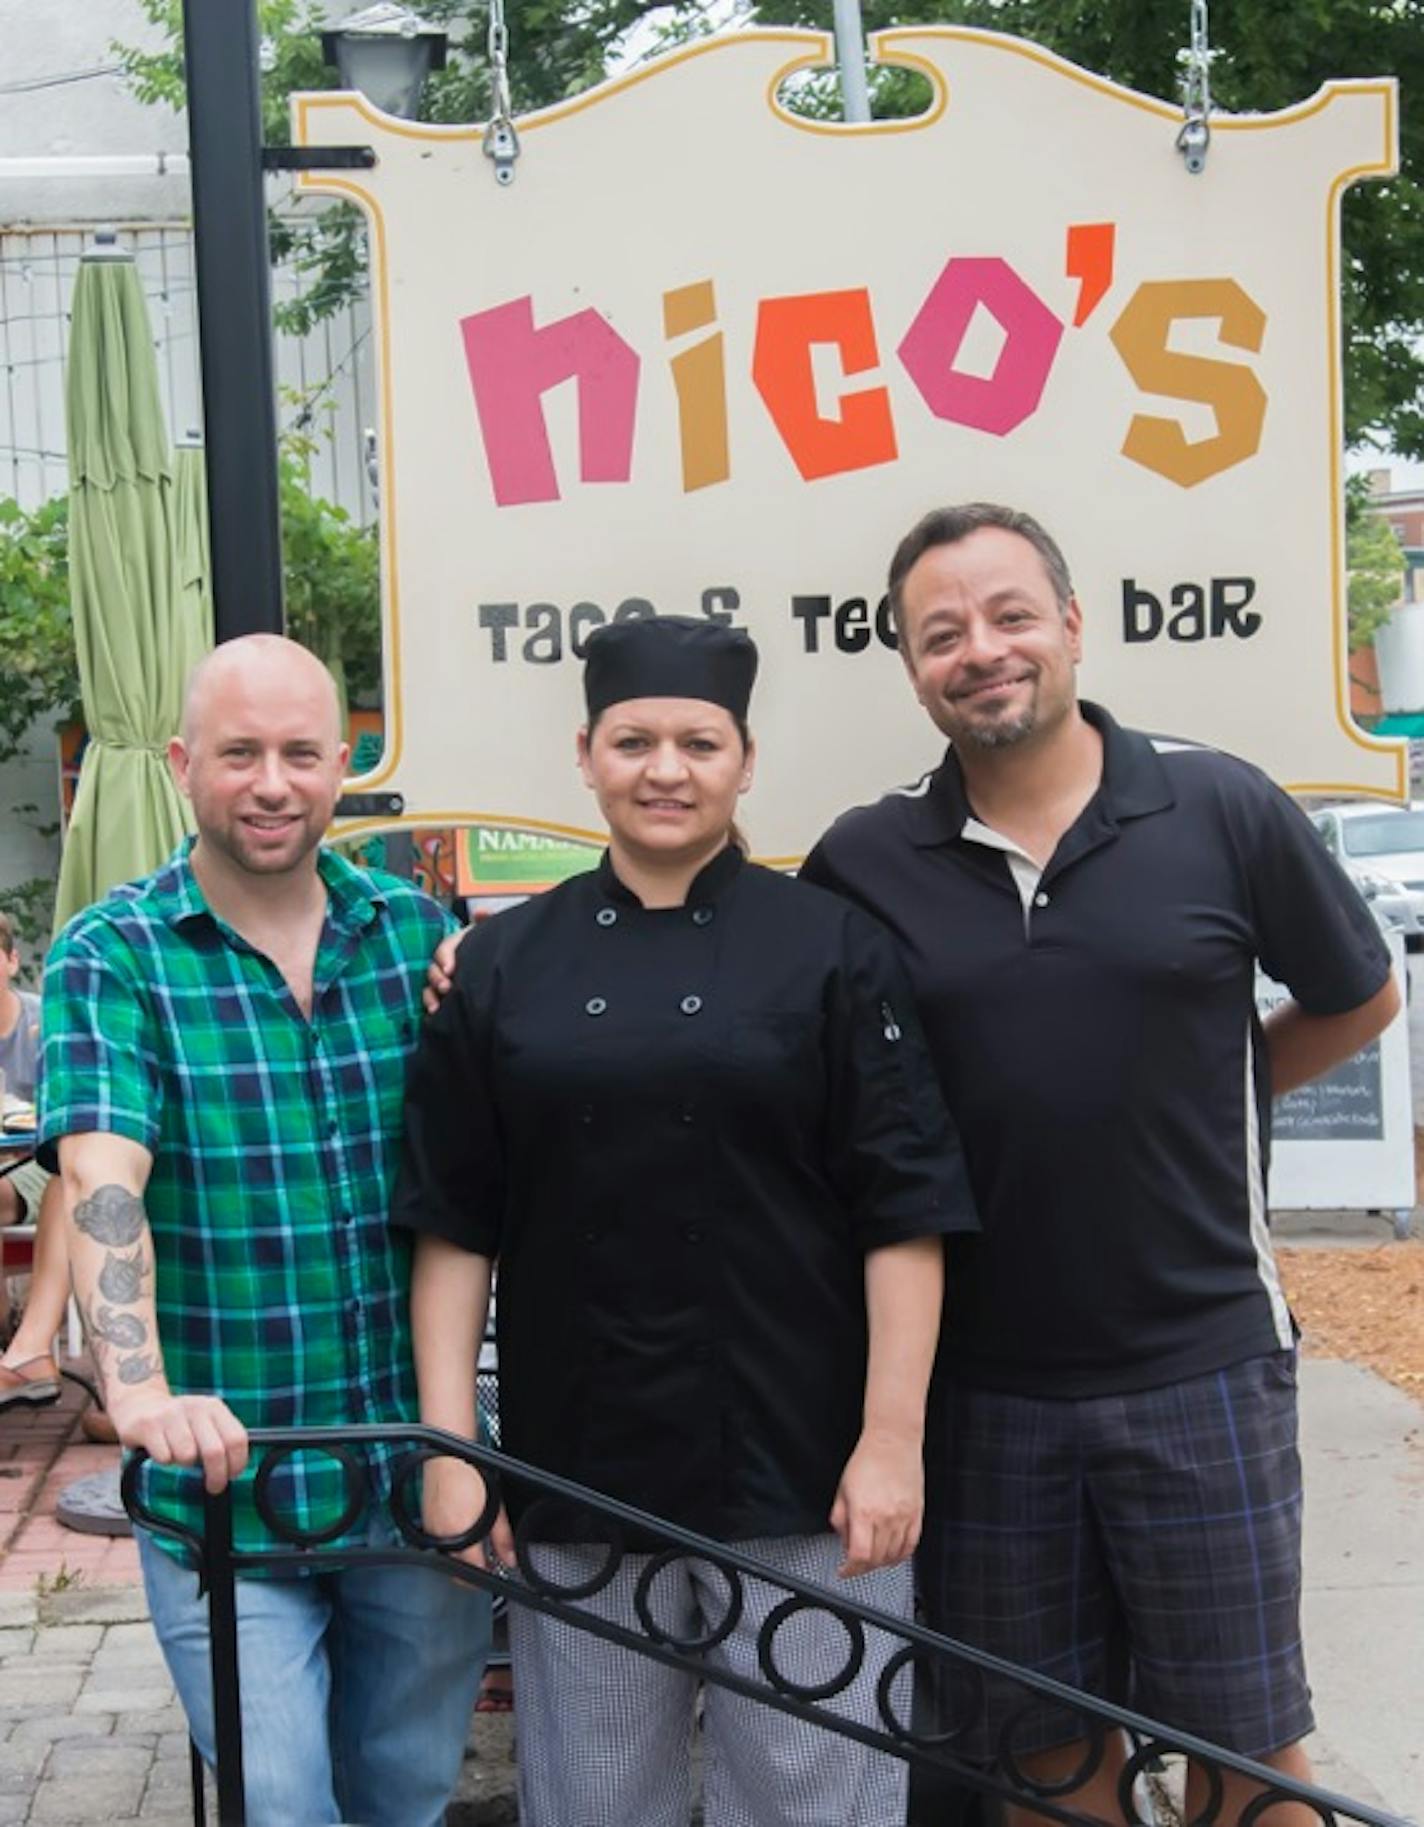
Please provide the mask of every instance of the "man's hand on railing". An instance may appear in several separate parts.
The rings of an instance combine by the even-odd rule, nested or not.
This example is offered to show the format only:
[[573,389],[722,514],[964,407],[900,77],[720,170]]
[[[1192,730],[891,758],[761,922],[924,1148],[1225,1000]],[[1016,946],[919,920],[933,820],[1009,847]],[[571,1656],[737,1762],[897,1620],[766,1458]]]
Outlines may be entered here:
[[152,1385],[131,1392],[109,1381],[108,1411],[122,1446],[145,1449],[156,1464],[202,1465],[206,1490],[216,1494],[245,1469],[249,1454],[247,1430],[230,1409],[216,1396],[176,1395]]
[[[452,1457],[437,1457],[427,1461],[422,1470],[422,1525],[429,1534],[441,1537],[456,1536],[469,1529],[486,1504],[486,1483],[473,1465]],[[488,1538],[488,1546],[501,1566],[512,1569],[516,1563],[513,1534],[505,1510],[501,1506]],[[479,1567],[489,1569],[490,1559],[484,1543],[475,1543],[455,1556]]]

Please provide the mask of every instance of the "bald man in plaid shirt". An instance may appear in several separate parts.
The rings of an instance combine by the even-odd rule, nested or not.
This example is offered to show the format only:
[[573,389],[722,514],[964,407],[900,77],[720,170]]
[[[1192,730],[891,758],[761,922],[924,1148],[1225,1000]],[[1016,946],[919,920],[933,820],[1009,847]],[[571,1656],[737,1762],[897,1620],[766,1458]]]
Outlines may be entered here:
[[[347,760],[331,678],[311,654],[276,636],[253,636],[221,646],[197,671],[170,764],[194,811],[199,835],[150,878],[120,888],[73,920],[52,951],[46,973],[41,1138],[61,1170],[76,1286],[121,1441],[151,1454],[145,1500],[159,1519],[200,1529],[203,1491],[234,1481],[234,1535],[238,1552],[282,1546],[254,1511],[247,1428],[415,1421],[418,1411],[407,1306],[408,1241],[386,1227],[400,1141],[406,1060],[416,1038],[423,967],[449,924],[436,904],[404,882],[363,872],[322,847]],[[269,1827],[342,1819],[392,1827],[435,1827],[457,1776],[488,1638],[488,1600],[428,1568],[355,1569],[238,1581],[247,1818]],[[151,1614],[200,1749],[214,1752],[205,1601],[174,1537],[138,1532]],[[279,1467],[268,1494],[280,1516],[309,1531],[335,1526],[348,1508],[343,1469],[333,1460],[305,1453]],[[389,1462],[376,1448],[336,1546],[385,1545]]]

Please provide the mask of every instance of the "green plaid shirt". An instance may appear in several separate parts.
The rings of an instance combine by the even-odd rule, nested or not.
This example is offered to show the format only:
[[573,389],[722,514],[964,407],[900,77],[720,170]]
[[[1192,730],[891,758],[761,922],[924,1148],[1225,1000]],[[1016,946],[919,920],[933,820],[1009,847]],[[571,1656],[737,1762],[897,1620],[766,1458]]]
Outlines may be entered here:
[[[219,1394],[247,1426],[307,1426],[414,1420],[418,1412],[408,1315],[409,1237],[387,1229],[389,1198],[400,1154],[405,1067],[417,1035],[424,967],[451,924],[436,903],[404,882],[360,871],[329,850],[318,858],[329,901],[315,964],[312,1018],[304,1018],[276,966],[209,911],[183,845],[156,874],[118,889],[71,921],[50,953],[45,976],[40,1136],[47,1145],[70,1133],[109,1132],[135,1140],[154,1156],[145,1201],[155,1248],[158,1329],[167,1375],[175,1392]],[[275,1478],[269,1492],[280,1514],[307,1529],[332,1524],[344,1508],[344,1474],[331,1458],[304,1453]],[[201,1475],[153,1467],[146,1497],[158,1515],[201,1528]],[[255,1515],[249,1469],[235,1491],[234,1536],[239,1551],[280,1545]],[[389,1466],[378,1451],[367,1466],[368,1489],[384,1493]]]

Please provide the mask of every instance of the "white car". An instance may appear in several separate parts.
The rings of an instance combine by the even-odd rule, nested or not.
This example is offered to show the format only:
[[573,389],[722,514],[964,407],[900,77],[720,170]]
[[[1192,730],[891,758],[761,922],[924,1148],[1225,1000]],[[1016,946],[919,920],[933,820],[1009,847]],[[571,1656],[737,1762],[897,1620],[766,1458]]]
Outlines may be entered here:
[[1383,924],[1400,928],[1411,951],[1424,945],[1424,809],[1398,807],[1372,802],[1351,801],[1325,807],[1309,814],[1327,847],[1352,877]]

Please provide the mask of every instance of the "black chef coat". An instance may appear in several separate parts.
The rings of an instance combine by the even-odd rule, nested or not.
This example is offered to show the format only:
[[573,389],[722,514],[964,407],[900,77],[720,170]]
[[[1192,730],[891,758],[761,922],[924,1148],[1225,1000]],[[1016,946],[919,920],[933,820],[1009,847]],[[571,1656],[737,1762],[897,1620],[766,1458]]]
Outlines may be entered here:
[[824,1531],[839,1476],[859,1434],[867,1353],[863,1253],[904,1240],[976,1227],[966,1176],[892,942],[877,922],[840,898],[751,865],[730,846],[699,872],[684,907],[648,910],[619,882],[609,862],[481,926],[462,944],[453,991],[426,1027],[412,1066],[407,1102],[408,1150],[393,1221],[498,1260],[502,1443],[510,1453],[723,1540]]

